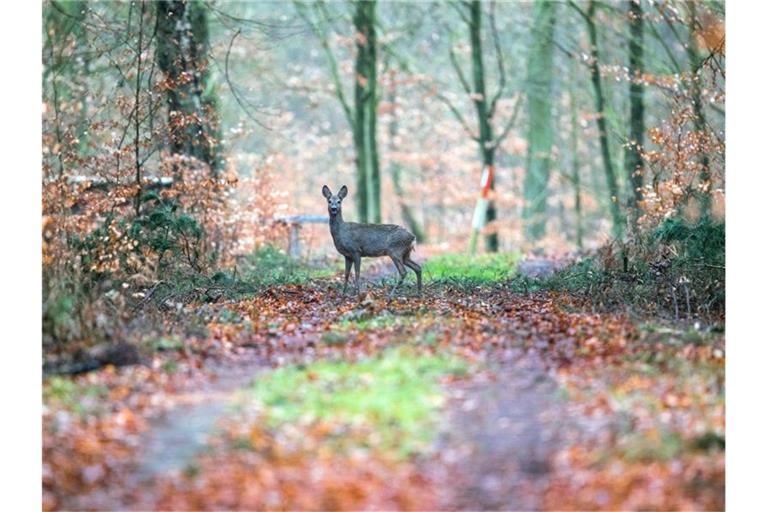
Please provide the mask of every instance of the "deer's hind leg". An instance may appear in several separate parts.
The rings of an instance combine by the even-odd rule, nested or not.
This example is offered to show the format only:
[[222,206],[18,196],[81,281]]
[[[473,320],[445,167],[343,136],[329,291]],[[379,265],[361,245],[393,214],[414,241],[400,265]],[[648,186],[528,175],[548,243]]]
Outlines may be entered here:
[[404,265],[410,268],[415,272],[417,279],[417,286],[419,295],[421,295],[422,289],[422,273],[421,266],[414,261],[410,257],[410,252],[405,255],[404,260]]
[[398,280],[391,290],[387,299],[391,300],[395,292],[398,287],[403,281],[407,273],[405,269],[404,262],[399,258],[390,254],[390,257],[394,263],[396,267],[399,274],[399,278]]

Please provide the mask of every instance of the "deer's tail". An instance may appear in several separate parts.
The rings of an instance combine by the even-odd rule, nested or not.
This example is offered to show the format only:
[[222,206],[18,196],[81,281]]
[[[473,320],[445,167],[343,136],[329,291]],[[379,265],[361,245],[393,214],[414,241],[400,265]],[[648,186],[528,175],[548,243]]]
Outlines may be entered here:
[[411,243],[407,252],[407,256],[410,257],[411,254],[415,252],[416,248],[416,240],[414,239]]

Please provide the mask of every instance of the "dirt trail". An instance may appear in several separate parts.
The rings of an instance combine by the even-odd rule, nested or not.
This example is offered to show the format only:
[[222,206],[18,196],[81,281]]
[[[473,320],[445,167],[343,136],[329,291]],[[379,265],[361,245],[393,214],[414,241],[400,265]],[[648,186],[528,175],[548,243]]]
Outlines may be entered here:
[[546,374],[538,356],[525,355],[498,368],[493,381],[473,384],[466,390],[463,399],[455,405],[451,420],[451,431],[443,441],[444,449],[443,458],[450,468],[451,485],[445,488],[449,491],[443,498],[443,507],[454,510],[532,510],[540,508],[539,498],[547,482],[551,458],[557,448],[560,426],[556,422],[559,405],[554,396],[556,385]]
[[215,430],[216,422],[238,403],[238,392],[247,386],[255,377],[260,369],[260,363],[254,359],[246,359],[238,364],[216,364],[210,369],[214,378],[209,386],[194,392],[176,396],[172,407],[152,423],[150,429],[145,433],[138,456],[137,478],[147,481],[162,475],[182,471],[205,446],[208,438]]
[[[446,486],[441,506],[450,510],[537,510],[542,508],[541,498],[547,486],[552,460],[567,427],[563,422],[562,403],[556,397],[557,385],[547,371],[547,366],[538,352],[514,348],[498,358],[489,382],[472,382],[454,403],[450,421],[450,431],[442,439],[442,459],[447,466],[451,484]],[[519,263],[519,273],[535,278],[549,276],[564,264],[550,259],[530,258]],[[503,335],[514,346],[517,334],[513,328]]]
[[132,463],[120,480],[75,497],[67,508],[123,511],[128,510],[155,510],[153,486],[164,478],[180,474],[185,471],[199,453],[204,450],[211,435],[215,433],[218,421],[226,416],[238,404],[239,392],[247,386],[263,367],[263,362],[259,360],[254,352],[245,350],[238,358],[226,362],[213,360],[206,362],[205,369],[211,379],[191,390],[168,397],[169,402],[161,414],[149,420],[149,426],[139,439]]

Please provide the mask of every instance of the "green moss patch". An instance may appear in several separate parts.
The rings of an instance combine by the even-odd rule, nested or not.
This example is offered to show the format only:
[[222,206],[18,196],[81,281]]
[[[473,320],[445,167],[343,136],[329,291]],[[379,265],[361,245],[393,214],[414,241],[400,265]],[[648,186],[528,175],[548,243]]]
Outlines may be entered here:
[[515,274],[520,257],[519,253],[497,253],[493,254],[482,254],[473,256],[458,254],[448,254],[430,258],[423,266],[424,273],[435,280],[463,280],[481,283],[501,281],[510,278]]
[[462,375],[467,372],[467,364],[455,357],[440,355],[420,355],[411,349],[403,347],[386,351],[382,355],[355,362],[320,362],[304,367],[297,366],[278,369],[256,382],[253,387],[253,395],[262,408],[269,428],[277,428],[285,424],[308,424],[323,422],[344,427],[357,427],[370,432],[369,440],[374,446],[406,455],[425,448],[433,441],[438,413],[444,399],[440,389],[440,378],[451,375]]

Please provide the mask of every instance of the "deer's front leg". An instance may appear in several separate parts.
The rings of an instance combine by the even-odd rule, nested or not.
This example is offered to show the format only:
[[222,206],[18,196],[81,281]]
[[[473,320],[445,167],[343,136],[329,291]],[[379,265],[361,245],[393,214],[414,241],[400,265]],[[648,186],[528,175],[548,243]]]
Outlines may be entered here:
[[345,256],[345,277],[342,295],[346,295],[346,291],[350,274],[351,267],[352,267],[353,259]]
[[360,278],[359,273],[360,275],[361,256],[356,254],[353,258],[355,274],[356,288],[356,292],[359,297],[360,294]]

